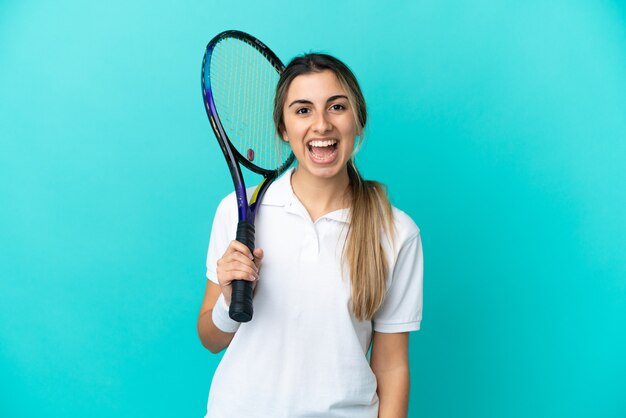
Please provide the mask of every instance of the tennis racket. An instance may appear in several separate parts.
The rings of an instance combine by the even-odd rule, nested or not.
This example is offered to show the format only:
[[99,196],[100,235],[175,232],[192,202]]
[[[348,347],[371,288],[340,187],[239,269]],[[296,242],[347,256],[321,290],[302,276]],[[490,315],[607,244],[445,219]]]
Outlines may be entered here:
[[[285,67],[278,58],[267,46],[251,35],[238,31],[231,30],[220,33],[207,44],[202,67],[202,90],[205,107],[215,135],[225,157],[233,182],[238,204],[238,222],[236,240],[246,245],[252,253],[255,247],[255,233],[254,222],[259,203],[270,184],[292,164],[294,157],[288,144],[277,136],[272,116],[275,91],[280,74]],[[236,322],[249,322],[253,315],[253,282],[235,279],[232,283],[232,293],[229,315]],[[248,201],[244,179],[242,175],[241,166],[264,177]]]

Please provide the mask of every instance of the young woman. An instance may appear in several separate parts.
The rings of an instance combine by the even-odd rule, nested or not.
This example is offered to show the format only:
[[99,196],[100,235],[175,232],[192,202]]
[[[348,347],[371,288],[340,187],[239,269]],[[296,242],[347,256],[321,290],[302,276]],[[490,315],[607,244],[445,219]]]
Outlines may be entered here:
[[[256,222],[257,247],[252,254],[243,244],[231,240],[235,236],[237,213],[234,193],[220,203],[214,220],[207,260],[207,286],[198,321],[198,333],[204,346],[215,354],[228,347],[214,375],[208,402],[207,418],[279,418],[320,417],[391,418],[406,417],[409,388],[408,333],[419,329],[422,309],[422,250],[419,229],[407,215],[390,205],[384,188],[380,183],[362,180],[354,162],[354,155],[362,139],[366,118],[366,106],[361,90],[352,72],[340,60],[324,54],[310,54],[295,58],[280,76],[275,100],[274,117],[278,135],[290,144],[299,164],[271,185],[261,203]],[[254,316],[251,322],[240,324],[227,317],[232,283],[236,278],[255,282]]]

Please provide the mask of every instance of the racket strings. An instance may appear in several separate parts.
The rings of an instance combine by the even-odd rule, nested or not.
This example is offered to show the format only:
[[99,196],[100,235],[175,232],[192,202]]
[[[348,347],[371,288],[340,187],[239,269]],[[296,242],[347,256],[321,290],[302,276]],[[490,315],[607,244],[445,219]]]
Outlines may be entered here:
[[216,45],[211,55],[209,77],[213,99],[223,127],[231,143],[244,158],[262,169],[273,170],[280,168],[290,156],[291,150],[287,143],[277,136],[273,121],[273,105],[275,90],[279,77],[277,70],[273,67],[264,54],[246,42],[231,38],[227,38]]

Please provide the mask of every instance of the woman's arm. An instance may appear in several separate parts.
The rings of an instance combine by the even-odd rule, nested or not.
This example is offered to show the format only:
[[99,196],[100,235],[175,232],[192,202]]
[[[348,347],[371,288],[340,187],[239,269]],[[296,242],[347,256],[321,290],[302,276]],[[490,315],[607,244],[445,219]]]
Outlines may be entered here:
[[386,333],[374,332],[370,364],[377,379],[377,392],[379,399],[379,418],[406,418],[408,409],[409,385],[408,340],[408,333]]
[[[203,345],[213,353],[218,353],[228,346],[233,338],[236,327],[225,328],[223,323],[220,330],[213,321],[213,310],[218,309],[218,320],[220,312],[226,316],[221,310],[226,310],[231,301],[232,281],[237,279],[251,281],[255,287],[264,252],[260,248],[254,249],[254,254],[243,244],[237,241],[231,241],[225,253],[217,262],[216,272],[219,285],[208,280],[197,324],[198,334]],[[222,305],[216,308],[220,294],[224,294]],[[235,323],[229,317],[227,321]]]
[[221,287],[207,279],[206,288],[197,323],[197,328],[199,337],[204,347],[205,347],[213,353],[217,353],[221,351],[229,345],[235,333],[227,333],[222,331],[215,326],[212,319],[212,312],[221,293]]

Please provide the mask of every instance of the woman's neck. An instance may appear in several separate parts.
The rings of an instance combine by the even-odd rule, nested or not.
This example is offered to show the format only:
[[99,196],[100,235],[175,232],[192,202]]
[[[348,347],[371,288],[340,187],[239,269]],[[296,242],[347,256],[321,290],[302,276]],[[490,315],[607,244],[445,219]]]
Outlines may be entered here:
[[291,185],[294,192],[309,214],[313,222],[325,215],[329,213],[340,209],[350,207],[350,202],[349,177],[346,169],[336,176],[331,178],[322,178],[310,175],[307,171],[296,169],[291,177]]

